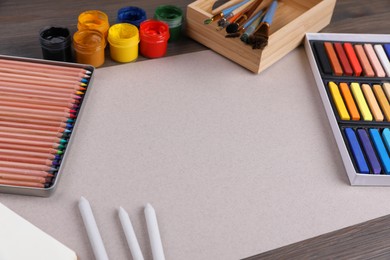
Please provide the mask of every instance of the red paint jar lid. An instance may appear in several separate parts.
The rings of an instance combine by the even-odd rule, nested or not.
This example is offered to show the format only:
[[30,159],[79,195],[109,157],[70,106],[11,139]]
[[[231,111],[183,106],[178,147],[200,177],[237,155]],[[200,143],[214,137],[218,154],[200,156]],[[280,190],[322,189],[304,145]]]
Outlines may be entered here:
[[159,42],[167,42],[170,36],[169,31],[169,26],[165,22],[154,20],[146,20],[140,24],[140,35],[141,41],[146,41],[158,43]]

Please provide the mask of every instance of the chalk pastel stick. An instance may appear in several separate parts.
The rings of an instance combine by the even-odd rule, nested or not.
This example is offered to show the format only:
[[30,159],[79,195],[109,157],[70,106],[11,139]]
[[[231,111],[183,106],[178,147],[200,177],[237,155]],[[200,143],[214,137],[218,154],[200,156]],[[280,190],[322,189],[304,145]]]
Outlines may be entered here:
[[383,83],[383,89],[386,95],[388,100],[390,100],[390,83]]
[[343,75],[343,71],[341,65],[334,49],[333,44],[329,42],[325,42],[324,44],[325,50],[330,62],[334,76],[341,76]]
[[355,164],[359,173],[369,173],[369,169],[366,161],[355,133],[353,129],[351,128],[345,128],[344,130],[349,146],[351,152],[353,156]]
[[381,137],[378,129],[369,129],[370,136],[382,164],[382,167],[384,171],[386,174],[390,174],[390,158],[388,152],[387,152]]
[[354,45],[355,50],[358,58],[362,67],[364,75],[367,77],[374,77],[375,75],[374,71],[371,65],[364,49],[362,45],[358,44],[356,45]]
[[340,93],[338,86],[333,82],[330,82],[328,83],[333,100],[334,105],[335,105],[338,112],[339,116],[341,120],[350,120],[350,117],[346,107]]
[[376,54],[374,50],[372,45],[367,43],[365,44],[364,45],[364,49],[371,64],[377,77],[385,77],[386,75]]
[[332,74],[332,69],[330,65],[330,62],[326,53],[324,46],[322,42],[313,42],[314,49],[317,55],[318,60],[322,69],[323,73],[330,75]]
[[368,162],[374,174],[380,174],[382,170],[380,164],[376,155],[373,147],[371,143],[368,135],[365,129],[357,129],[357,134],[361,142],[361,144],[366,155],[367,156]]
[[373,119],[372,115],[367,104],[359,84],[355,82],[354,82],[352,83],[351,84],[351,90],[354,97],[357,103],[359,109],[364,121],[372,121]]
[[343,70],[345,76],[352,76],[353,72],[352,68],[348,59],[341,43],[334,43],[334,48],[336,52]]
[[344,43],[343,46],[347,56],[349,60],[355,76],[360,76],[362,73],[362,68],[359,61],[357,57],[354,49],[351,43]]
[[385,128],[382,132],[382,136],[383,140],[388,152],[390,153],[390,130],[389,128]]
[[351,119],[356,121],[359,120],[360,120],[360,115],[357,108],[356,104],[353,98],[350,90],[348,84],[345,83],[341,83],[339,84],[341,93],[343,97],[348,110],[350,115]]
[[390,121],[390,105],[388,100],[384,92],[379,84],[374,84],[373,86],[373,90],[384,115],[387,121]]
[[390,60],[390,44],[384,44],[384,48],[389,60]]
[[366,84],[362,84],[362,86],[361,87],[368,104],[371,112],[376,122],[377,121],[383,121],[384,119],[383,113],[382,112],[372,90],[370,85]]
[[389,59],[386,54],[381,44],[376,44],[375,46],[374,44],[374,49],[382,66],[384,71],[385,71],[387,76],[390,77],[390,63]]

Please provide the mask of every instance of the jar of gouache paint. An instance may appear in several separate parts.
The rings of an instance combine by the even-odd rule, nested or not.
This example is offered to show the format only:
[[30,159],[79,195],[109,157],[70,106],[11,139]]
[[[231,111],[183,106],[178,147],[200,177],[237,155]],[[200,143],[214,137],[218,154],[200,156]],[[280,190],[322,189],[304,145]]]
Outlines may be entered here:
[[89,10],[80,14],[78,18],[78,22],[77,26],[78,30],[83,30],[88,29],[97,30],[103,33],[104,36],[107,37],[109,26],[108,16],[104,12],[97,10]]
[[138,27],[139,28],[141,22],[145,21],[147,18],[145,10],[142,9],[138,7],[132,6],[128,6],[130,7],[124,7],[118,10],[117,17],[117,23],[129,23],[134,25]]
[[181,35],[183,17],[183,13],[181,9],[178,7],[171,5],[162,5],[157,7],[154,14],[154,18],[157,20],[162,21],[168,24],[170,32],[170,42],[179,39]]
[[107,39],[110,45],[110,55],[113,60],[119,62],[129,62],[137,60],[138,54],[139,32],[137,26],[127,23],[119,23],[110,27],[108,33],[108,37]]
[[60,27],[49,27],[44,28],[40,30],[39,37],[43,58],[47,60],[61,61],[70,62],[72,61],[72,54],[71,41],[72,43],[71,35],[68,28]]
[[104,35],[100,31],[96,30],[81,30],[76,32],[73,36],[73,44],[75,52],[76,60],[79,63],[85,64],[89,64],[95,67],[98,67],[104,64],[105,58],[105,54],[104,50],[106,46],[106,41]]
[[140,24],[140,52],[144,57],[151,58],[158,58],[163,56],[166,54],[168,41],[170,36],[168,24],[161,21],[153,20],[146,20]]

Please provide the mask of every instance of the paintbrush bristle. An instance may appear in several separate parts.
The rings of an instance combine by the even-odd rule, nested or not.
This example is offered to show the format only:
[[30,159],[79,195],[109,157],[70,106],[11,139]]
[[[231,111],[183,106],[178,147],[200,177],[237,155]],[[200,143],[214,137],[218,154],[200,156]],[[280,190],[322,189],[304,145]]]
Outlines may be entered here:
[[229,24],[226,28],[226,32],[230,34],[232,33],[236,33],[238,31],[239,25],[236,23],[233,23]]
[[249,43],[251,44],[253,49],[263,49],[268,45],[269,31],[269,24],[267,23],[262,23],[259,27],[249,38]]

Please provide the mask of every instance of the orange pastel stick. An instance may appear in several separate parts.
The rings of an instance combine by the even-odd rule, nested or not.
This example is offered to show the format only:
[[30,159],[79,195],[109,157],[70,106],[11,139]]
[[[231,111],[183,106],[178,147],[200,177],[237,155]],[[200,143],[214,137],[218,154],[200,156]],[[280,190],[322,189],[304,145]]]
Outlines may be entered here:
[[374,117],[375,121],[383,121],[384,119],[383,113],[382,113],[380,108],[379,107],[377,100],[375,97],[371,88],[370,85],[366,84],[362,84],[361,87],[365,97],[370,109],[372,114]]
[[358,44],[357,44],[355,45],[354,46],[355,50],[361,65],[362,65],[363,71],[365,76],[370,77],[374,77],[375,75],[375,74],[371,65],[366,54],[362,45]]
[[342,76],[343,75],[343,71],[332,44],[333,43],[327,42],[324,43],[325,50],[328,56],[334,75],[338,76]]
[[362,72],[362,68],[351,43],[344,43],[343,46],[347,56],[349,60],[355,76],[360,76]]
[[348,84],[344,83],[340,83],[339,85],[341,93],[343,97],[351,117],[351,119],[356,121],[360,120],[360,115],[355,102],[353,98],[350,90]]

